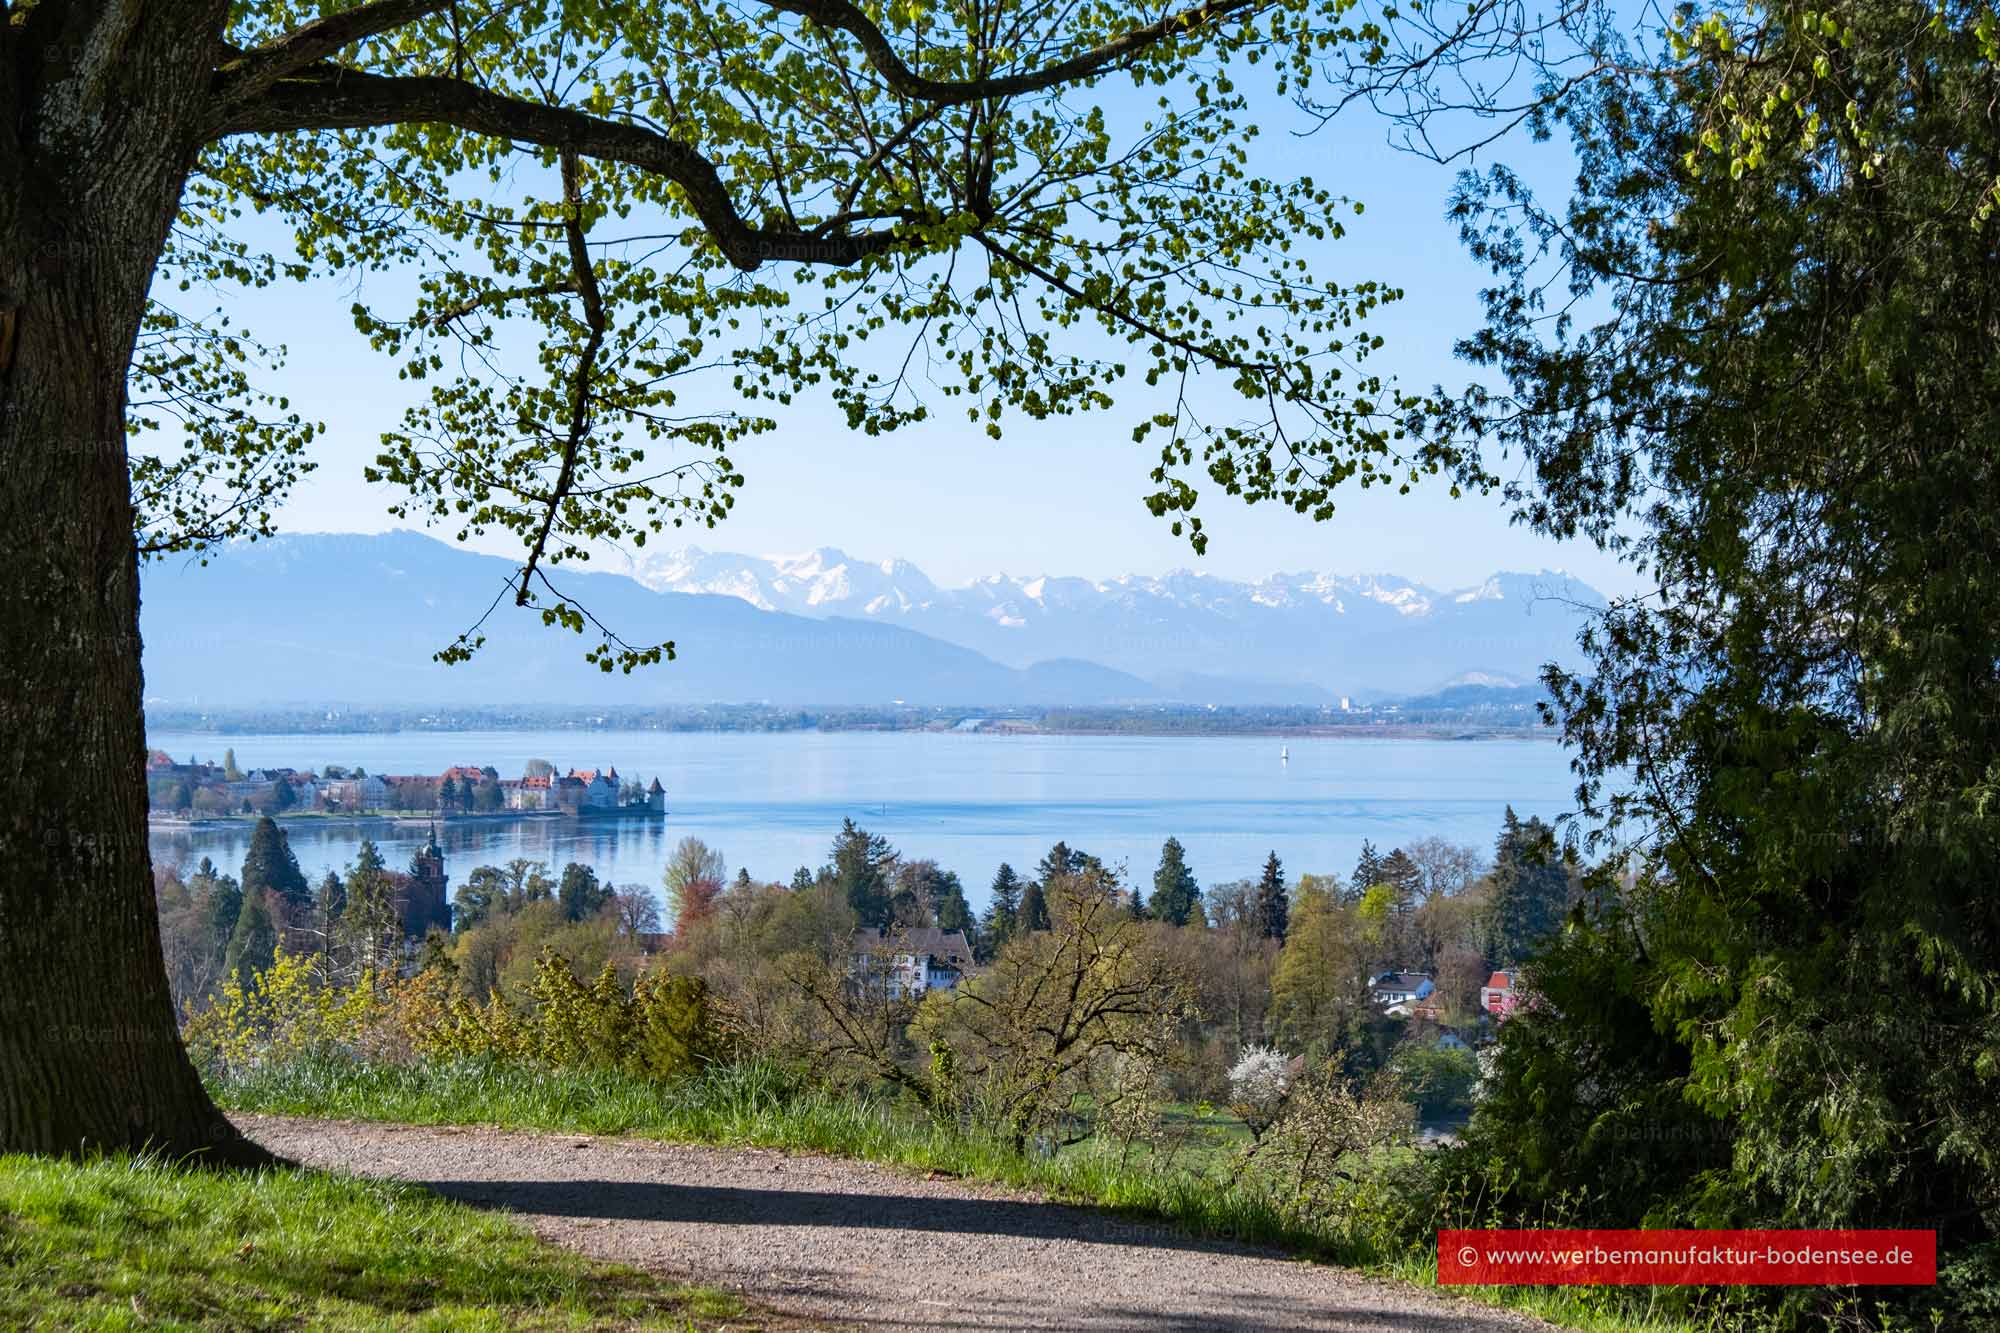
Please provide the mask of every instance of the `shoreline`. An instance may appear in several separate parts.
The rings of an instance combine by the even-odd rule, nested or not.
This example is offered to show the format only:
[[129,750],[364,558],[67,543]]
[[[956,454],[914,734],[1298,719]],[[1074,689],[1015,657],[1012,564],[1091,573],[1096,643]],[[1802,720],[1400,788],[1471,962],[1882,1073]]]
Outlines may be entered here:
[[[560,811],[535,810],[488,812],[445,816],[421,812],[392,812],[344,813],[309,811],[276,813],[268,816],[281,825],[292,824],[335,828],[384,823],[401,826],[488,824],[509,824],[527,822],[568,822],[588,824],[654,819],[666,821],[667,811],[633,810],[584,815]],[[190,818],[148,813],[148,829],[175,830],[202,830],[232,827],[253,827],[264,815],[238,813]]]

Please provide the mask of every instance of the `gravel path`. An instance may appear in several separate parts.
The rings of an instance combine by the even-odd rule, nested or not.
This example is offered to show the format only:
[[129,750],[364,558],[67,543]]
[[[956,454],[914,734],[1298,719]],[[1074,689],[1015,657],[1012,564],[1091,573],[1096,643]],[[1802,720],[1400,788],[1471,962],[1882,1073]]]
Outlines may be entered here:
[[464,1202],[510,1209],[543,1238],[599,1257],[740,1291],[765,1306],[821,1324],[893,1329],[1219,1330],[1224,1329],[1435,1330],[1439,1333],[1493,1333],[1550,1326],[1415,1288],[1226,1243],[1193,1240],[1165,1228],[1133,1223],[1093,1210],[1046,1203],[1028,1194],[842,1159],[755,1150],[700,1148],[617,1138],[246,1116],[237,1120],[253,1138],[295,1161],[422,1183]]

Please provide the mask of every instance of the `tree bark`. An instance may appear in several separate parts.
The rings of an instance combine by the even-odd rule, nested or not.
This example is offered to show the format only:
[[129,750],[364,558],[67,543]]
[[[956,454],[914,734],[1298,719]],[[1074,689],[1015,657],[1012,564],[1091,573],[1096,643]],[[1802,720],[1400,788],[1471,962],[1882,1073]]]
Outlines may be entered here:
[[0,1152],[72,1153],[139,1147],[242,1163],[268,1158],[217,1112],[183,1050],[163,964],[147,840],[136,546],[126,453],[125,378],[155,268],[196,151],[224,6],[171,0],[45,0],[10,24],[0,48],[0,434],[0,517],[14,557],[0,602],[0,962]]

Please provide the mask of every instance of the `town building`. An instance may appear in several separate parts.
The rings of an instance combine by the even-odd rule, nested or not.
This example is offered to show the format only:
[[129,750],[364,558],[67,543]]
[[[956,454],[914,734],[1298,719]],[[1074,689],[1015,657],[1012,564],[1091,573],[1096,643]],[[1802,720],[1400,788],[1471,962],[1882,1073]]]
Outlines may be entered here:
[[1519,1005],[1521,994],[1517,981],[1517,973],[1510,970],[1497,970],[1492,973],[1487,983],[1480,991],[1480,1008],[1495,1019],[1503,1019]]
[[887,998],[918,997],[931,989],[954,989],[972,967],[972,952],[963,931],[946,932],[936,927],[896,929],[886,933],[871,927],[857,930],[851,944],[852,974],[860,984],[886,987]]
[[1418,1004],[1429,999],[1435,991],[1435,985],[1429,974],[1393,971],[1382,973],[1370,981],[1371,1000],[1386,1013],[1399,1016],[1409,1016]]
[[387,804],[391,795],[390,786],[379,777],[370,775],[359,778],[328,779],[321,781],[321,798],[325,808],[345,811],[363,811],[381,808]]
[[427,844],[414,856],[408,876],[401,877],[394,893],[394,903],[405,937],[421,939],[433,928],[448,931],[451,927],[444,854],[437,841],[434,824]]

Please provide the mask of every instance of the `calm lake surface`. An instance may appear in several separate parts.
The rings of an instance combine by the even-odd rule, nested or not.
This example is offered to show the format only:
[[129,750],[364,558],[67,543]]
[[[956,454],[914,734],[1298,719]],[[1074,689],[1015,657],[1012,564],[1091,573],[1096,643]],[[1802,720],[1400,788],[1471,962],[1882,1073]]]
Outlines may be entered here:
[[[493,765],[506,777],[519,776],[529,758],[545,758],[561,769],[615,766],[622,777],[663,782],[669,815],[659,820],[453,822],[440,830],[454,887],[473,867],[517,857],[590,863],[607,882],[657,885],[666,855],[681,837],[698,836],[759,879],[787,879],[798,866],[819,867],[844,817],[885,836],[908,857],[930,857],[959,874],[977,907],[1001,861],[1026,874],[1058,838],[1149,881],[1164,838],[1178,836],[1203,885],[1256,876],[1267,853],[1275,849],[1289,873],[1349,873],[1365,838],[1386,849],[1430,834],[1490,849],[1505,807],[1550,818],[1573,808],[1573,786],[1562,747],[1540,740],[1184,738],[892,733],[463,732],[368,735],[218,735],[158,731],[147,742],[179,758],[217,759],[231,746],[241,767],[360,765],[372,774],[436,774],[453,765]],[[391,868],[405,868],[427,829],[383,820],[361,826],[287,821],[291,843],[309,878],[348,865],[363,835],[374,838]],[[246,826],[153,832],[153,857],[191,867],[204,855],[235,874],[249,841]]]

